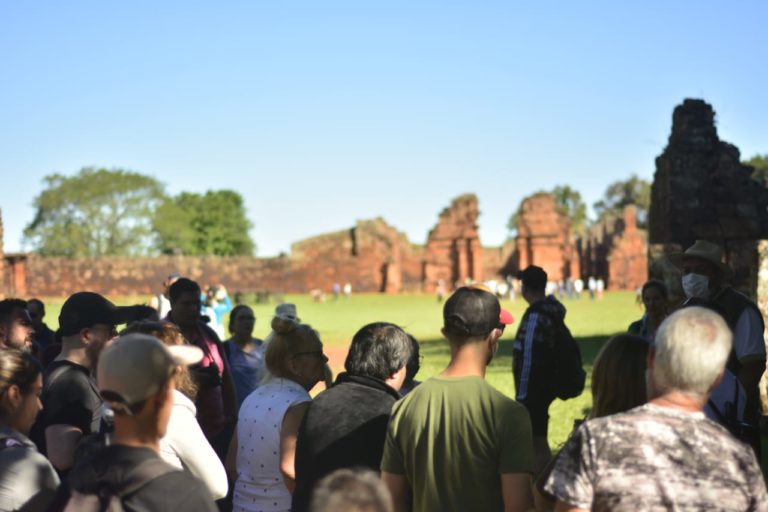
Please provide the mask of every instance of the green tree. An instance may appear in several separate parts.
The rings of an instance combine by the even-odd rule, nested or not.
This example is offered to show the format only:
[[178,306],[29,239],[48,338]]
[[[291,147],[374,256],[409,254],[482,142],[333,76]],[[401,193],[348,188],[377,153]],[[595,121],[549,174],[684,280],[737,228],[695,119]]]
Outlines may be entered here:
[[229,190],[209,191],[203,194],[184,192],[166,201],[158,208],[154,223],[158,248],[165,253],[181,253],[189,255],[216,255],[220,256],[253,255],[255,246],[248,232],[252,225],[247,218],[243,199],[239,193]]
[[587,214],[586,209],[586,205],[583,200],[580,193],[568,185],[559,185],[554,187],[551,193],[555,196],[557,207],[559,212],[567,216],[570,220],[573,231],[577,233],[582,233],[586,227]]
[[[567,185],[557,185],[550,191],[540,190],[531,195],[543,193],[549,193],[555,196],[556,203],[558,211],[566,216],[570,219],[572,229],[579,234],[585,230],[587,218],[586,205],[583,201],[579,192]],[[506,225],[511,234],[516,232],[521,210],[518,208],[510,217]]]
[[152,250],[152,219],[156,208],[165,197],[162,184],[151,177],[127,170],[85,167],[73,176],[54,174],[44,177],[44,189],[33,201],[36,212],[34,219],[24,230],[25,244],[43,255],[74,256],[131,255],[146,254]]
[[752,175],[753,178],[767,186],[768,186],[768,154],[762,155],[758,154],[743,163],[754,168]]
[[613,214],[620,215],[624,207],[630,205],[634,205],[637,209],[637,219],[639,227],[645,227],[647,223],[647,216],[650,205],[651,187],[650,183],[634,174],[626,180],[617,181],[609,185],[606,190],[602,199],[593,204],[593,208],[598,218],[601,218],[607,214]]

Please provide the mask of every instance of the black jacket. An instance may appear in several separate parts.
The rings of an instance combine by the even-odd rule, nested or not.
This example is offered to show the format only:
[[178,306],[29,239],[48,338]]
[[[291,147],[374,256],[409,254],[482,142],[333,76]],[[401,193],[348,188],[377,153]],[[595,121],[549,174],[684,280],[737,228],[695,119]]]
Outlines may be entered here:
[[312,490],[317,481],[336,469],[363,466],[379,472],[387,427],[392,407],[399,398],[399,393],[379,379],[342,373],[331,388],[318,395],[311,403],[304,418],[298,434],[295,463],[296,485],[293,495],[293,512],[308,511]]

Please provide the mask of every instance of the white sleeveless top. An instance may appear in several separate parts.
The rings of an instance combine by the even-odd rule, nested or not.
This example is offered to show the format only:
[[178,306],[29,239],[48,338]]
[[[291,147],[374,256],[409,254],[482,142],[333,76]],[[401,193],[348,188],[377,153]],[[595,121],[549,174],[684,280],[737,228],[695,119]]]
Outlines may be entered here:
[[234,489],[233,502],[233,510],[237,512],[291,511],[291,494],[285,486],[280,469],[280,431],[285,413],[291,406],[311,400],[310,394],[300,385],[288,379],[276,378],[254,390],[245,400],[240,409],[237,430],[238,447],[236,460],[237,478]]

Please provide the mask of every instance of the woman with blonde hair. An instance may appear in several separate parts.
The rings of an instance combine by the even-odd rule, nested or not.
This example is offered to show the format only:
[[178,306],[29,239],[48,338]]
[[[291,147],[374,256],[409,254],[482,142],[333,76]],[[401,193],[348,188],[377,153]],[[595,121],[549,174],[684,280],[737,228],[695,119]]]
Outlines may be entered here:
[[23,507],[27,510],[44,510],[52,499],[59,484],[59,479],[51,463],[37,451],[35,445],[27,436],[30,429],[42,405],[39,398],[42,388],[42,369],[38,361],[30,354],[17,349],[0,349],[0,510],[17,510]]
[[230,447],[227,467],[236,466],[237,478],[234,489],[233,506],[234,511],[289,511],[291,507],[291,495],[295,479],[294,463],[296,442],[299,427],[311,399],[308,392],[324,377],[324,369],[328,359],[323,352],[323,346],[316,331],[311,327],[288,318],[277,316],[272,319],[273,336],[264,356],[268,375],[263,383],[248,396],[241,406],[236,434]]
[[[166,434],[160,441],[160,455],[167,462],[177,467],[186,469],[204,483],[215,500],[226,497],[228,490],[228,480],[224,466],[206,438],[196,418],[196,408],[194,404],[198,388],[186,366],[179,366],[175,379],[174,402]],[[160,339],[165,345],[178,345],[187,344],[178,326],[166,321],[153,321],[143,320],[129,325],[121,334],[137,333],[148,334]]]

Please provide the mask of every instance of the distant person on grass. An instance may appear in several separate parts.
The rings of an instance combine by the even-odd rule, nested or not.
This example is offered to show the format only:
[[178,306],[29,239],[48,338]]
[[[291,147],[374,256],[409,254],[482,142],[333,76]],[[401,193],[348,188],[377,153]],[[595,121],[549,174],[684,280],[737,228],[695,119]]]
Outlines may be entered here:
[[392,407],[400,397],[399,392],[406,375],[406,365],[411,355],[411,339],[402,329],[392,323],[379,322],[365,325],[353,337],[345,363],[346,372],[339,375],[331,388],[319,394],[309,405],[298,433],[296,453],[296,485],[293,495],[293,512],[304,512],[308,510],[312,489],[321,478],[335,470],[342,468],[365,467],[378,471],[381,461],[386,431]]
[[702,410],[709,394],[721,378],[731,350],[732,334],[720,316],[705,308],[691,307],[678,311],[665,320],[660,327],[648,361],[648,403],[624,413],[591,420],[582,425],[566,444],[545,486],[545,490],[558,498],[557,510],[577,511],[588,510],[636,511],[641,510],[768,510],[768,496],[762,474],[752,449],[734,438],[727,430],[705,418]]
[[409,487],[413,492],[413,512],[450,511],[524,511],[532,507],[531,478],[534,462],[530,423],[526,409],[490,386],[484,379],[486,368],[498,350],[498,343],[509,314],[504,315],[496,296],[481,288],[461,287],[446,301],[443,311],[444,326],[441,333],[450,341],[451,361],[442,373],[424,382],[395,405],[387,434],[381,467],[383,480],[389,488],[397,511],[405,511]]

